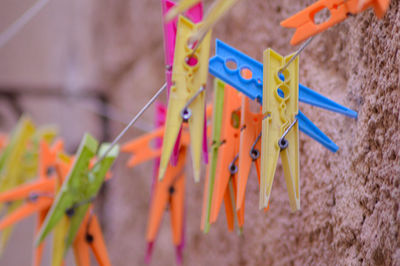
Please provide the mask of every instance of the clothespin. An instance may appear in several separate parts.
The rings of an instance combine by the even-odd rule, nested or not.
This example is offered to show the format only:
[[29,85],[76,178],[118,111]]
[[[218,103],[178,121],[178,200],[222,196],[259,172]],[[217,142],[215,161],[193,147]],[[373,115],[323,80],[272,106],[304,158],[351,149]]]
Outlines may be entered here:
[[0,151],[6,146],[7,140],[7,135],[5,134],[0,134]]
[[[359,13],[371,7],[373,8],[375,13],[378,18],[382,18],[389,6],[390,2],[389,0],[320,0],[291,17],[281,22],[281,26],[289,28],[295,28],[296,30],[291,40],[290,44],[295,45],[309,38],[310,37],[322,32],[331,27],[345,20],[350,15]],[[316,23],[314,19],[315,15],[324,9],[328,9],[330,13],[329,19],[319,24]]]
[[[263,80],[263,65],[250,57],[217,39],[216,42],[216,55],[209,60],[209,70],[211,74],[237,89],[251,99],[256,100],[262,104],[263,90],[262,92]],[[300,84],[298,88],[300,101],[318,107],[345,115],[353,118],[357,118],[357,113],[327,98],[308,88]],[[331,151],[336,153],[338,146],[333,142],[300,111],[297,116],[300,130],[305,133]],[[250,71],[252,74],[251,78],[244,78],[243,71]],[[282,74],[279,78],[283,79]]]
[[[239,149],[240,133],[240,119],[241,95],[235,89],[228,85],[226,85],[224,91],[223,114],[221,134],[221,138],[218,142],[223,144],[219,147],[216,174],[217,177],[214,181],[214,187],[213,191],[210,221],[212,223],[216,221],[223,200],[224,201],[228,225],[229,230],[233,230],[236,206],[234,208],[236,200],[231,200],[236,197],[235,193],[236,189],[237,167],[237,161]],[[238,214],[239,227],[242,227],[243,223],[243,209]]]
[[187,19],[181,16],[178,22],[178,27],[174,58],[173,75],[172,79],[173,83],[170,94],[163,143],[159,174],[159,179],[162,179],[164,175],[181,127],[182,123],[187,121],[189,125],[192,158],[195,180],[199,182],[200,176],[200,169],[201,153],[203,145],[205,110],[205,88],[208,72],[205,66],[208,58],[210,45],[210,34],[207,35],[198,50],[194,51],[187,45],[188,38],[193,31],[199,26],[194,24]]
[[148,250],[150,253],[160,227],[163,214],[168,206],[171,213],[171,226],[173,238],[173,242],[177,251],[177,258],[178,264],[181,264],[182,256],[179,247],[183,242],[184,205],[185,179],[184,169],[186,153],[186,147],[181,145],[181,150],[179,154],[178,163],[176,166],[169,165],[164,178],[156,182],[154,188],[154,194],[152,197],[147,228],[146,239],[149,244],[149,248]]
[[[118,154],[118,146],[115,146],[105,157],[105,158],[89,170],[89,162],[94,156],[98,147],[98,142],[90,135],[86,134],[83,139],[78,150],[74,163],[55,200],[36,239],[36,245],[39,245],[65,214],[69,217],[69,226],[64,253],[65,253],[74,240],[89,207],[89,203],[95,198],[104,180],[106,174]],[[98,158],[102,158],[105,152],[109,148],[109,144],[101,144],[98,154]]]
[[298,133],[299,125],[297,121],[299,94],[298,88],[299,80],[299,57],[297,57],[287,67],[283,72],[284,80],[279,77],[279,70],[290,60],[293,55],[285,57],[280,55],[271,49],[267,49],[264,53],[264,69],[263,102],[262,113],[263,111],[261,158],[261,178],[260,201],[260,208],[264,208],[268,206],[273,180],[279,155],[280,155],[289,196],[290,204],[292,211],[300,210],[299,146],[299,138]]
[[218,156],[218,151],[221,144],[221,131],[223,115],[224,101],[224,95],[225,83],[215,78],[214,83],[214,98],[212,132],[211,155],[210,162],[207,166],[207,171],[204,188],[203,202],[201,222],[201,228],[206,234],[210,228],[210,220],[212,201],[216,171]]
[[180,0],[175,6],[171,7],[165,15],[165,20],[168,22],[172,20],[180,14],[184,12],[197,4],[198,4],[202,1],[200,0]]
[[250,99],[247,97],[243,97],[241,109],[241,125],[240,140],[238,170],[238,188],[237,192],[238,194],[236,204],[236,211],[244,207],[245,191],[252,163],[254,163],[256,167],[258,182],[260,182],[260,166],[261,144],[261,133],[263,116],[261,112],[262,111],[253,113],[250,109]]

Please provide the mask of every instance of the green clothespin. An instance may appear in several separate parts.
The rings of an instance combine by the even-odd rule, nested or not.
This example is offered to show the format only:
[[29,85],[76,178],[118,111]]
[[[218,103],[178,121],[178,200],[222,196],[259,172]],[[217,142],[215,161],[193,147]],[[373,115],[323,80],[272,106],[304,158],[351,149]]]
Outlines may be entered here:
[[[69,229],[66,238],[66,243],[64,251],[64,255],[74,240],[91,202],[98,193],[104,180],[106,174],[117,156],[119,152],[118,146],[115,146],[100,163],[96,164],[90,171],[89,166],[90,161],[94,156],[98,147],[98,141],[88,134],[85,134],[77,153],[75,161],[55,200],[36,239],[36,245],[39,245],[45,238],[49,234],[66,214],[69,218]],[[98,158],[101,158],[109,147],[110,144],[102,144],[99,150]]]
[[214,184],[215,177],[217,164],[218,154],[218,150],[221,144],[221,140],[220,140],[223,111],[224,99],[224,91],[225,83],[218,79],[214,79],[214,98],[213,115],[212,140],[210,162],[205,194],[206,200],[204,203],[203,210],[202,225],[204,233],[208,232],[210,228],[210,224],[209,222],[210,218],[211,206]]
[[[28,179],[23,179],[23,168],[24,156],[29,142],[35,131],[35,126],[29,118],[23,116],[19,121],[16,127],[10,137],[10,140],[0,157],[0,193],[13,188],[23,183]],[[13,227],[10,227],[2,231],[0,246],[0,254],[2,253],[12,233]],[[20,206],[21,202],[17,201],[7,205],[7,213],[11,213]],[[0,210],[4,208],[3,204],[0,205]]]

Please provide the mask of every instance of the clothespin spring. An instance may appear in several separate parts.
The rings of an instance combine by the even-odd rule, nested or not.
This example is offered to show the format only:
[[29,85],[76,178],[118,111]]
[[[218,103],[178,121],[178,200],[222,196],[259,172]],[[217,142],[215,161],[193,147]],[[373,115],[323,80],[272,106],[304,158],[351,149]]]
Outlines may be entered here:
[[206,87],[202,86],[200,88],[193,97],[189,99],[189,100],[184,107],[181,112],[181,116],[183,120],[183,122],[187,122],[190,118],[192,114],[192,113],[189,107],[194,100],[206,89],[204,88]]
[[257,137],[253,144],[252,144],[250,152],[250,156],[253,160],[254,161],[258,159],[260,155],[260,153],[258,149],[255,149],[255,147],[259,141],[262,135],[262,133],[260,133]]
[[40,196],[41,197],[54,198],[54,195],[50,193],[36,193],[34,192],[30,194],[26,199],[28,201],[32,202],[36,202]]
[[232,161],[229,166],[229,170],[231,175],[232,176],[238,172],[238,167],[236,165],[236,161],[238,160],[239,154],[237,154]]
[[285,131],[281,137],[278,141],[278,144],[281,150],[283,150],[287,148],[289,144],[288,141],[286,141],[285,137],[296,123],[298,121],[297,116],[295,119],[289,126]]

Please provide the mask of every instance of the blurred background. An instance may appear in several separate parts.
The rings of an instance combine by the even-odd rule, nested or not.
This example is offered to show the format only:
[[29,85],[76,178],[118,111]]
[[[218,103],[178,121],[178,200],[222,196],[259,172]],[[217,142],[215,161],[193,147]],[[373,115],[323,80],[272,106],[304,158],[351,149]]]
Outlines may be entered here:
[[[301,139],[301,183],[302,211],[291,214],[281,166],[277,169],[269,211],[265,213],[258,210],[258,185],[255,173],[251,175],[247,189],[245,227],[242,235],[227,230],[224,212],[220,213],[219,219],[206,236],[199,230],[205,169],[200,184],[195,184],[191,175],[191,163],[187,164],[186,241],[184,265],[305,265],[318,264],[353,265],[369,264],[382,265],[400,265],[400,158],[400,21],[399,0],[392,0],[390,8],[384,19],[378,21],[371,9],[355,16],[319,35],[300,56],[300,82],[342,104],[359,112],[358,121],[302,104],[300,109],[341,148],[335,155],[302,134]],[[14,127],[21,114],[28,114],[37,125],[56,124],[69,152],[75,151],[84,133],[89,132],[102,141],[111,141],[129,121],[164,83],[164,62],[161,8],[159,0],[38,0],[1,0],[0,5],[0,33],[5,30],[36,2],[42,2],[44,6],[13,38],[0,47],[0,130],[7,133]],[[113,265],[143,265],[146,247],[145,234],[150,194],[152,161],[131,169],[125,166],[128,156],[122,153],[114,166],[114,178],[107,183],[95,203]],[[261,61],[263,52],[268,46],[284,55],[299,49],[288,44],[294,31],[279,26],[280,22],[311,4],[311,0],[292,1],[241,0],[215,27],[212,44],[216,37]],[[18,224],[10,244],[0,259],[0,264],[9,266],[30,265],[34,218]],[[175,252],[169,227],[169,218],[166,214],[154,250],[152,265],[175,265]],[[123,143],[152,129],[155,107],[149,109],[123,139]],[[213,92],[211,74],[207,91],[209,100]],[[49,265],[49,249],[42,265]],[[206,11],[212,1],[204,1]],[[70,257],[66,265],[74,265]],[[165,102],[165,94],[160,99]]]

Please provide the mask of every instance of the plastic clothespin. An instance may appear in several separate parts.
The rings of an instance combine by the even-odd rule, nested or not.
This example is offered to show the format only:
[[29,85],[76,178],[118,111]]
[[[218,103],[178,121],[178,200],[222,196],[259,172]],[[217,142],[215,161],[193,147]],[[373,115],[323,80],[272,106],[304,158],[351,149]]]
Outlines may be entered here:
[[264,53],[264,73],[263,100],[263,105],[262,109],[263,115],[262,130],[261,173],[260,208],[264,208],[268,206],[273,181],[279,155],[280,155],[289,196],[291,211],[300,210],[299,143],[299,138],[298,133],[299,125],[296,121],[296,117],[299,111],[298,109],[299,57],[296,57],[292,63],[282,73],[285,77],[283,82],[278,75],[278,72],[290,59],[293,55],[283,57],[271,49],[267,49]]
[[157,180],[154,187],[154,194],[152,198],[147,227],[146,239],[149,244],[148,252],[151,254],[153,244],[157,236],[157,234],[161,225],[162,217],[168,205],[171,213],[171,227],[173,238],[173,242],[177,251],[177,258],[179,265],[182,259],[180,253],[179,246],[183,244],[184,208],[185,182],[184,165],[185,167],[186,150],[186,146],[181,146],[177,166],[169,165],[166,171],[165,176],[162,180]]
[[[217,219],[219,211],[223,201],[224,201],[228,225],[229,230],[233,230],[234,224],[234,213],[236,209],[235,204],[236,200],[231,199],[237,196],[234,195],[236,190],[237,158],[239,150],[240,132],[240,119],[241,97],[240,93],[230,86],[226,84],[224,91],[223,114],[221,134],[221,139],[217,142],[222,143],[218,151],[218,157],[216,169],[216,176],[219,178],[215,178],[212,198],[212,202],[210,219],[210,223],[214,223]],[[242,221],[241,214],[238,214],[239,220]],[[239,222],[239,227],[243,226],[243,222]]]
[[212,202],[212,198],[214,186],[215,178],[218,156],[218,151],[221,144],[220,140],[223,115],[225,83],[215,78],[214,83],[213,119],[212,128],[212,132],[211,155],[210,162],[207,167],[207,170],[204,188],[203,202],[201,222],[201,228],[206,234],[210,228],[210,219]]
[[238,185],[236,206],[237,210],[241,209],[244,205],[245,191],[252,163],[254,162],[257,172],[258,182],[260,182],[260,166],[261,142],[262,120],[263,116],[261,111],[254,113],[250,110],[250,99],[247,97],[243,97],[241,111],[241,127],[240,140],[238,170]]
[[[114,147],[101,162],[89,170],[89,162],[94,156],[98,147],[98,141],[88,134],[85,134],[78,151],[73,165],[56,198],[36,239],[36,245],[40,244],[44,239],[64,216],[67,215],[69,219],[69,224],[68,233],[66,237],[64,255],[74,240],[89,207],[89,204],[97,194],[104,180],[106,174],[118,154],[118,146]],[[98,153],[98,158],[102,158],[103,155],[109,147],[109,144],[102,144]]]
[[[216,42],[216,55],[209,60],[209,70],[211,74],[237,89],[251,99],[262,103],[263,65],[259,62],[217,39]],[[339,113],[353,118],[357,118],[357,112],[343,106],[323,96],[299,83],[299,101],[331,111]],[[300,130],[308,135],[334,153],[338,150],[338,146],[333,142],[300,111],[298,117]],[[246,78],[242,75],[249,70],[252,74],[251,78]],[[283,79],[282,74],[279,78]]]
[[199,181],[200,177],[200,169],[201,153],[203,145],[205,110],[205,94],[204,90],[207,78],[207,62],[209,54],[210,44],[210,34],[207,35],[196,51],[188,47],[187,42],[189,36],[200,24],[194,24],[180,15],[178,23],[177,39],[176,40],[173,71],[173,85],[171,89],[168,106],[167,116],[164,135],[159,174],[159,179],[162,179],[164,175],[182,124],[184,120],[188,121],[190,134],[192,160],[193,164],[195,181]]
[[89,249],[91,249],[99,265],[106,266],[110,266],[111,264],[105,243],[100,224],[97,217],[93,212],[93,207],[91,206],[87,212],[85,217],[73,243],[73,248],[75,260],[77,266],[90,266],[90,258]]
[[[322,32],[331,27],[345,20],[349,14],[356,14],[365,10],[371,7],[373,8],[375,13],[378,18],[382,18],[389,6],[390,0],[320,0],[291,17],[281,22],[281,26],[289,28],[295,28],[296,30],[291,40],[290,44],[295,45],[309,38],[310,37]],[[319,24],[316,23],[314,19],[315,15],[324,9],[328,9],[330,13],[329,19]]]
[[[171,21],[164,21],[164,43],[166,70],[165,70],[167,86],[168,96],[172,83],[172,71],[174,56],[175,45],[177,28],[177,18],[175,18]],[[201,2],[200,2],[189,9],[185,12],[185,16],[195,23],[199,23],[202,19],[203,15],[203,6]],[[173,152],[171,156],[171,162],[174,166],[177,162],[177,159],[179,155],[180,145],[181,132],[180,132],[176,141]],[[169,0],[161,0],[163,15],[164,17],[168,12],[169,10],[175,7],[175,3]],[[206,136],[204,135],[205,140],[206,142]]]
[[168,10],[168,11],[165,15],[165,20],[168,22],[172,20],[178,16],[180,14],[184,13],[184,12],[197,4],[198,4],[202,1],[200,0],[180,0],[177,4]]
[[191,43],[194,44],[198,42],[201,42],[202,39],[206,34],[231,7],[232,9],[233,5],[238,1],[236,0],[215,0],[214,2],[203,21],[202,25],[191,35],[190,40]]

